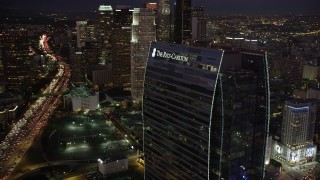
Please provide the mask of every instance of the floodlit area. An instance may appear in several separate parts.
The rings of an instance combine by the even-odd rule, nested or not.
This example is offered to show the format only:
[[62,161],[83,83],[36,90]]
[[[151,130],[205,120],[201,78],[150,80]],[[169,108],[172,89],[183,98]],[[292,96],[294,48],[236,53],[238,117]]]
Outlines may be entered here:
[[46,143],[42,145],[48,157],[47,158],[51,160],[91,160],[112,155],[115,156],[129,156],[135,153],[136,151],[129,142],[113,125],[106,117],[100,115],[101,113],[91,111],[87,113],[80,113],[72,114],[62,119],[53,120],[48,126],[47,128],[51,130],[46,133],[43,142]]

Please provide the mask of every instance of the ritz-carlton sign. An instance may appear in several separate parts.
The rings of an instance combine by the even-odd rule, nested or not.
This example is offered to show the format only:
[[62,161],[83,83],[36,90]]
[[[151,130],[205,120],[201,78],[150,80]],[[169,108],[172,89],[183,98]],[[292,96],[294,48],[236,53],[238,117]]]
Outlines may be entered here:
[[189,58],[185,56],[174,54],[176,53],[171,53],[163,51],[158,50],[155,48],[154,48],[152,53],[152,57],[159,57],[169,59],[181,61],[185,61],[184,62],[188,61]]

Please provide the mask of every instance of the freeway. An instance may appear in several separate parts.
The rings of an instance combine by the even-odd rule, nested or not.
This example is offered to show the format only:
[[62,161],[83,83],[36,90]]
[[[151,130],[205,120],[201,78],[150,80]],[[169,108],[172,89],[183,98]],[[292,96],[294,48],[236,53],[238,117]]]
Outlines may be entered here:
[[[58,96],[54,96],[40,97],[32,104],[28,106],[27,111],[24,113],[23,118],[13,125],[13,127],[10,132],[6,137],[0,144],[0,149],[2,153],[0,160],[0,178],[3,179],[9,179],[9,178],[19,162],[26,151],[31,145],[34,139],[39,133],[43,126],[45,126],[49,118],[53,113],[62,95],[60,93]],[[70,67],[66,63],[60,62],[59,70],[55,77],[42,93],[53,93],[62,92],[66,91],[69,82],[70,76]],[[51,56],[51,58],[55,58],[55,56]]]

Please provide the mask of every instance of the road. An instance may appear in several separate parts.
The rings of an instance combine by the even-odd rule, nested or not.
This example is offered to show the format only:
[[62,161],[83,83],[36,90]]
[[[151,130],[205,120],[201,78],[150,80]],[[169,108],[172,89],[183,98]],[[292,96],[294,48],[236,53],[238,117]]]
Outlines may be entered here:
[[[13,124],[13,127],[9,133],[6,137],[0,144],[1,153],[2,151],[0,162],[0,178],[4,180],[9,178],[19,162],[26,151],[31,145],[34,139],[40,131],[46,124],[49,118],[53,113],[62,95],[60,94],[56,96],[39,97],[33,104],[29,105],[27,109],[22,118],[17,123]],[[42,93],[55,93],[62,92],[66,91],[71,76],[70,71],[70,67],[66,63],[60,62],[58,72],[55,77],[45,89]],[[52,61],[56,61],[57,60],[55,55],[51,55]]]

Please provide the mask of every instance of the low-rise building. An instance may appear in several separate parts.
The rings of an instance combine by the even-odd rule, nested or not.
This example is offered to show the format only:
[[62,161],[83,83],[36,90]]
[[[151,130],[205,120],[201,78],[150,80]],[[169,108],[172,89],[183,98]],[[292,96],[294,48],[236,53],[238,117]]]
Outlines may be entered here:
[[70,105],[72,105],[72,110],[75,111],[79,111],[83,110],[86,111],[91,110],[95,110],[99,108],[99,92],[94,92],[87,87],[85,86],[79,86],[81,87],[76,87],[71,90],[69,94],[65,95],[64,96],[64,104],[65,108],[69,106]]

